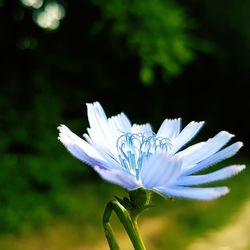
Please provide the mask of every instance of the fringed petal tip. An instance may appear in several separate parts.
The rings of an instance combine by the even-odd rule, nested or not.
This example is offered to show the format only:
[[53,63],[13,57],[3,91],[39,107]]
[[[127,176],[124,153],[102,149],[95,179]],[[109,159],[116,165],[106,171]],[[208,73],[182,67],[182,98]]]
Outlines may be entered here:
[[230,189],[228,187],[224,186],[225,187],[219,187],[211,188],[211,190],[207,195],[207,197],[201,198],[200,199],[198,198],[196,199],[203,200],[207,200],[207,201],[216,199],[226,195],[230,192]]
[[188,125],[197,127],[195,126],[197,126],[198,131],[204,126],[206,122],[204,121],[193,121],[188,124]]
[[64,144],[67,144],[71,142],[70,138],[72,133],[66,126],[62,124],[63,125],[58,126],[57,128],[59,131],[59,136],[56,138]]
[[92,108],[97,109],[101,109],[99,108],[103,109],[101,105],[98,101],[97,101],[90,103],[86,103],[87,109],[91,109]]
[[63,138],[65,134],[65,133],[67,130],[65,125],[62,124],[58,126],[57,129],[59,130],[59,134],[57,138],[59,138],[57,139],[61,141]]
[[100,105],[100,103],[96,101],[91,103],[86,103],[87,108],[88,107],[98,105]]
[[65,132],[70,131],[68,127],[63,124],[60,125],[56,128],[60,131],[58,132],[61,133]]
[[246,165],[235,165],[234,168],[234,175],[238,174],[239,173],[245,169],[246,167]]
[[59,130],[60,133],[61,131],[65,125],[61,124],[56,128]]
[[223,130],[218,133],[218,134],[230,137],[231,138],[235,137],[235,135],[225,130]]
[[217,191],[214,192],[214,197],[211,197],[211,199],[215,199],[225,195],[229,193],[230,191],[231,190],[227,187],[217,187]]

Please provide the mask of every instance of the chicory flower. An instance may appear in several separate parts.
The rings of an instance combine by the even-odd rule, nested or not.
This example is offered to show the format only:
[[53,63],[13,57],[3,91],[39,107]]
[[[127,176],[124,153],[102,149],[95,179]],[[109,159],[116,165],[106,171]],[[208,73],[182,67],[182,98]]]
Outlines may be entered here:
[[168,119],[164,120],[157,133],[153,132],[151,125],[147,123],[142,125],[132,124],[123,112],[108,119],[100,103],[96,102],[91,104],[87,104],[87,109],[89,124],[87,131],[83,136],[85,138],[80,138],[64,125],[58,127],[60,133],[58,138],[72,155],[92,167],[105,180],[123,187],[130,190],[141,188],[147,189],[169,197],[180,197],[203,200],[210,200],[226,194],[230,190],[226,187],[195,187],[198,185],[205,184],[225,179],[237,174],[245,168],[245,165],[232,165],[207,174],[195,174],[198,172],[207,168],[216,163],[232,156],[243,146],[243,142],[236,142],[228,146],[224,147],[234,135],[224,131],[220,132],[212,138],[206,141],[195,144],[184,149],[184,147],[198,132],[205,123],[192,121],[181,130],[181,119]]

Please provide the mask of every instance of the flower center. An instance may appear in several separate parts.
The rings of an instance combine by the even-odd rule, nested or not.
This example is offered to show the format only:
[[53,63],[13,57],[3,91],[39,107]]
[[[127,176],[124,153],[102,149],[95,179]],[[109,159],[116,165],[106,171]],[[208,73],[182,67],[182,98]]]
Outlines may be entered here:
[[152,133],[148,135],[141,133],[135,133],[137,134],[129,133],[125,133],[119,137],[116,144],[118,152],[119,161],[123,168],[127,169],[131,172],[135,174],[138,180],[139,173],[144,161],[150,157],[153,153],[160,151],[167,151],[171,146],[170,140],[167,138],[159,137]]

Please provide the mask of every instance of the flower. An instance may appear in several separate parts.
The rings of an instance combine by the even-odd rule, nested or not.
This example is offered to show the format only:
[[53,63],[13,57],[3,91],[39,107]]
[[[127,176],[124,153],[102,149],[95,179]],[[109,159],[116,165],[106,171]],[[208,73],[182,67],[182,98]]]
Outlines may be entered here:
[[226,194],[230,190],[226,187],[193,187],[197,185],[204,184],[225,179],[237,174],[245,168],[245,165],[232,165],[207,174],[193,175],[196,173],[207,168],[216,163],[232,156],[243,146],[243,142],[237,142],[230,145],[231,146],[224,147],[233,135],[225,131],[220,132],[212,138],[206,141],[195,144],[184,149],[182,149],[198,132],[204,124],[204,122],[191,122],[181,130],[181,119],[165,119],[159,129],[157,133],[154,133],[149,123],[141,125],[133,124],[132,126],[126,115],[123,113],[107,118],[102,106],[97,101],[91,104],[87,104],[87,112],[90,127],[87,130],[82,139],[72,132],[64,125],[59,126],[59,139],[71,154],[80,160],[89,165],[105,180],[123,187],[129,190],[133,190],[139,188],[144,188],[171,197],[180,197],[203,200],[210,200]]

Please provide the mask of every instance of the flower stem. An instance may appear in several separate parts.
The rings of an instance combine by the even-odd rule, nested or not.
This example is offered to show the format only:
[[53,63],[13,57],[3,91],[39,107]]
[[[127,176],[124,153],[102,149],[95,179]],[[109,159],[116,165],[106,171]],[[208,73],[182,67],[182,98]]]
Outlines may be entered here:
[[116,239],[109,221],[111,216],[113,210],[115,212],[120,221],[123,225],[133,245],[135,250],[146,250],[145,246],[141,237],[139,231],[137,223],[137,216],[131,216],[131,211],[130,211],[123,206],[118,200],[114,200],[110,202],[109,202],[106,207],[104,212],[103,219],[103,225],[105,233],[109,246],[111,250],[118,250],[120,249]]
[[109,202],[106,207],[103,216],[103,222],[104,232],[110,248],[110,250],[118,250],[120,249],[117,241],[113,232],[112,227],[109,221],[110,218],[112,213],[113,208],[112,202]]

